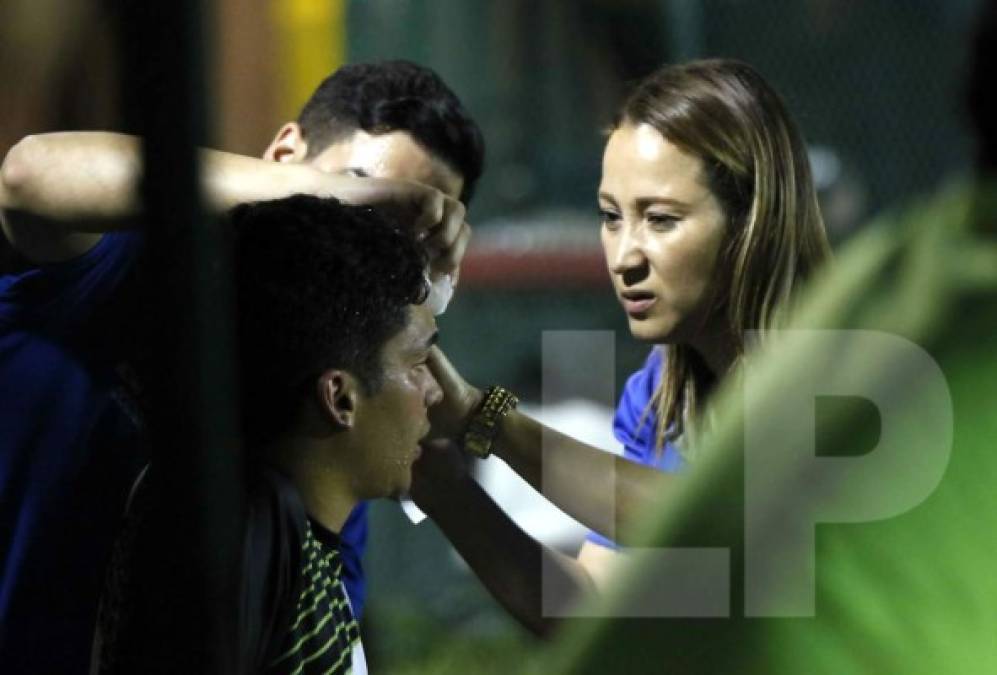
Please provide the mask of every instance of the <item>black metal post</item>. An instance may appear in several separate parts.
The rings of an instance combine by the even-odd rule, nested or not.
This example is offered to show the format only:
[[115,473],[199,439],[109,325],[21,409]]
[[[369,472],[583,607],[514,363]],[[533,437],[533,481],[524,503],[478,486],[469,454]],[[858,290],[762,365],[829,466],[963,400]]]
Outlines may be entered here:
[[[230,254],[219,226],[204,211],[200,196],[196,147],[207,142],[204,31],[209,6],[195,0],[120,2],[124,97],[127,119],[144,138],[145,173],[142,185],[148,252],[141,273],[147,285],[145,361],[149,404],[148,428],[152,459],[151,479],[160,506],[154,522],[159,553],[149,555],[155,576],[146,583],[166,583],[160,610],[151,609],[138,620],[149,621],[151,651],[176,668],[176,654],[189,654],[187,666],[199,672],[233,672],[239,659],[234,597],[239,590],[229,587],[241,548],[242,472],[236,421]],[[157,672],[158,663],[150,663],[148,672]]]

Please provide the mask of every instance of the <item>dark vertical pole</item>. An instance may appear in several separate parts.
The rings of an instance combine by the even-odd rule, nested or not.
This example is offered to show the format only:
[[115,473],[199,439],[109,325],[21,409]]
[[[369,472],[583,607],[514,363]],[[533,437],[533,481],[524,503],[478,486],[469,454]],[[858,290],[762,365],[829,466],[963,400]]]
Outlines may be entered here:
[[148,251],[141,273],[148,284],[146,310],[146,384],[149,391],[149,435],[152,457],[150,480],[156,506],[148,523],[156,528],[156,549],[144,560],[155,572],[143,583],[164,583],[161,602],[141,616],[151,624],[140,629],[154,633],[143,647],[152,651],[146,672],[161,672],[181,666],[185,672],[230,672],[238,668],[234,589],[230,585],[240,548],[242,508],[241,466],[236,429],[231,286],[229,252],[219,227],[202,209],[195,147],[207,144],[204,31],[210,4],[192,0],[120,1],[126,110],[132,127],[144,137],[145,170],[142,188]]

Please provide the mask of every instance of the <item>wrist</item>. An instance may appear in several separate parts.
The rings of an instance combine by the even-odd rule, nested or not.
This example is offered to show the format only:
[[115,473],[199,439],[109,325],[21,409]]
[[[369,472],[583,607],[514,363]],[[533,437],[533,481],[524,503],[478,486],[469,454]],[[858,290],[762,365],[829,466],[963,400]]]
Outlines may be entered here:
[[487,458],[491,454],[500,434],[505,419],[518,403],[517,397],[503,387],[495,385],[490,387],[481,395],[479,403],[470,417],[461,440],[461,446],[465,453],[483,459]]
[[378,190],[376,179],[362,178],[351,175],[335,174],[326,174],[321,177],[322,185],[321,191],[326,194],[334,197],[340,201],[354,206],[367,205],[377,201],[381,194]]
[[460,419],[462,420],[462,432],[466,430],[471,421],[480,408],[485,398],[485,392],[473,386],[468,385],[462,398]]

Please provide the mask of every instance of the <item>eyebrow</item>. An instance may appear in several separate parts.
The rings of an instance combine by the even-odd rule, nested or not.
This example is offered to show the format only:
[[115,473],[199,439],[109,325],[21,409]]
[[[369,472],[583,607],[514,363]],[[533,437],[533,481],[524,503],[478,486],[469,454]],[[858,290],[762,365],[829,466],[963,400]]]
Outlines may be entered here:
[[[653,205],[663,205],[682,210],[687,210],[691,207],[688,203],[678,200],[666,197],[644,197],[636,199],[637,208],[642,211]],[[608,193],[600,192],[598,198],[616,205],[617,203],[614,197]]]
[[653,205],[664,205],[676,209],[685,211],[691,207],[688,203],[674,199],[662,197],[646,197],[637,199],[637,205],[640,210],[644,210]]
[[370,174],[364,169],[359,167],[348,167],[342,172],[358,177],[369,178]]

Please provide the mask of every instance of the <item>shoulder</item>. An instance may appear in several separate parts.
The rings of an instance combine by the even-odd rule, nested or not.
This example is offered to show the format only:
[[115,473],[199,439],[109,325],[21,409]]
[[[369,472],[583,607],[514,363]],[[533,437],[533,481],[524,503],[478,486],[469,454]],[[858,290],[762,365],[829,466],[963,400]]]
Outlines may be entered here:
[[643,366],[628,378],[613,420],[614,435],[623,447],[625,458],[666,471],[678,471],[682,465],[681,456],[672,444],[667,442],[661,452],[656,447],[658,420],[652,401],[661,380],[665,357],[661,347],[655,347],[648,356]]
[[638,434],[638,429],[647,426],[654,427],[656,419],[650,405],[661,378],[663,356],[659,348],[654,348],[646,359],[644,365],[627,379],[614,417],[614,430],[619,440],[627,447]]
[[98,244],[84,254],[72,259],[57,263],[35,265],[20,272],[0,278],[0,316],[10,320],[25,318],[36,320],[50,318],[68,326],[91,315],[93,310],[110,302],[129,277],[142,249],[144,238],[138,232],[117,232],[104,235]]
[[358,656],[362,655],[359,626],[356,620],[341,577],[342,563],[338,550],[338,537],[316,523],[307,521],[300,572],[302,581],[299,592],[294,599],[294,610],[288,618],[282,635],[278,634],[275,639],[281,646],[267,661],[267,672],[297,672],[307,663],[307,672],[347,673]]
[[[259,581],[270,587],[274,597],[289,599],[299,584],[298,573],[301,567],[302,553],[308,541],[308,522],[306,512],[298,491],[290,480],[272,469],[262,468],[251,472],[247,493],[248,501],[246,532],[242,557],[243,575],[250,586]],[[256,607],[260,611],[265,611],[264,607]]]
[[289,479],[269,468],[255,467],[248,474],[246,495],[247,501],[241,550],[237,554],[237,613],[239,617],[238,652],[241,662],[253,664],[255,669],[271,660],[278,651],[296,605],[296,599],[302,585],[301,573],[307,536],[307,520],[303,504],[297,491]]
[[650,401],[661,379],[664,360],[664,354],[660,347],[655,347],[648,355],[642,367],[629,376],[625,385],[621,399],[621,408],[624,403],[630,406],[638,405],[642,408]]

